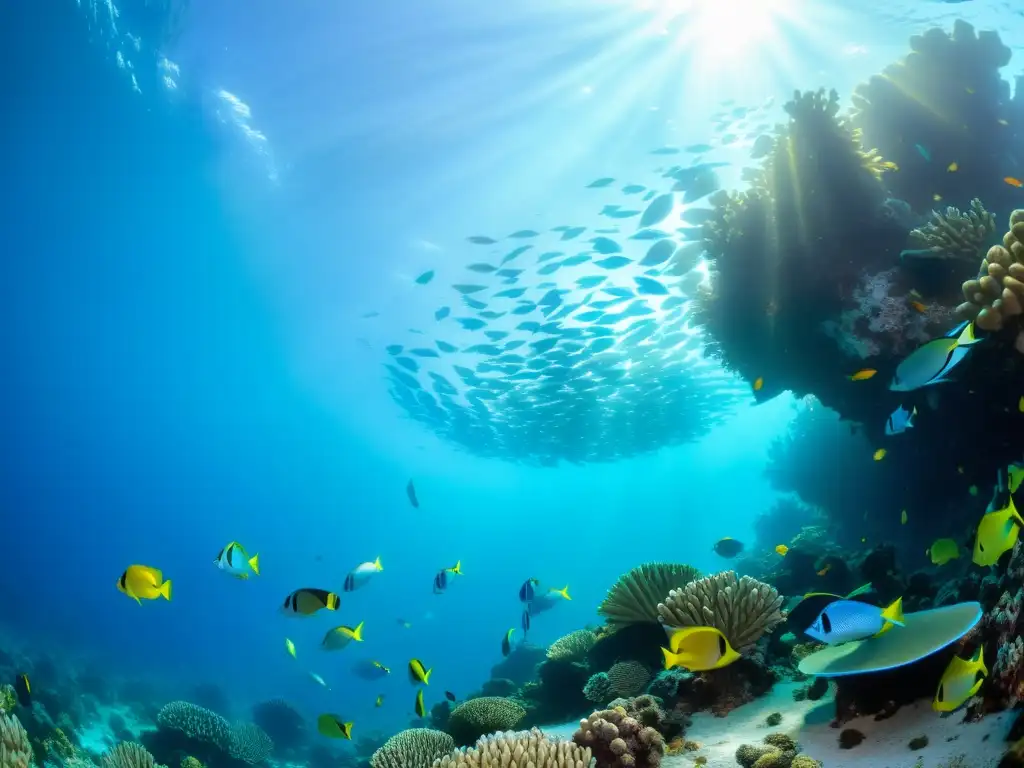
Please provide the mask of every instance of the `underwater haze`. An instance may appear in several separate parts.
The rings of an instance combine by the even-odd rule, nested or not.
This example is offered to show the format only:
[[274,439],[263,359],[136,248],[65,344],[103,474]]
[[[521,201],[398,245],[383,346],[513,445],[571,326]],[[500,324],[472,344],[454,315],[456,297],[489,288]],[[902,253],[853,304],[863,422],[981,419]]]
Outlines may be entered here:
[[[5,267],[0,289],[3,416],[0,497],[6,546],[0,564],[0,684],[27,672],[50,719],[26,730],[40,746],[61,721],[85,759],[127,740],[142,741],[162,763],[155,710],[180,698],[244,721],[259,702],[282,699],[338,762],[370,759],[316,719],[333,712],[373,749],[412,723],[435,727],[491,677],[494,666],[586,627],[602,635],[618,628],[600,606],[619,578],[642,563],[688,564],[705,576],[734,569],[784,599],[875,584],[878,608],[935,609],[949,574],[929,547],[952,540],[957,600],[986,603],[969,553],[985,503],[1015,489],[1010,461],[1024,459],[1020,316],[991,300],[973,315],[1005,311],[998,329],[967,319],[980,338],[959,381],[949,359],[927,376],[911,352],[957,328],[961,287],[1023,202],[1024,102],[1024,11],[996,0],[845,3],[822,0],[531,0],[506,5],[453,0],[338,2],[139,0],[11,0],[1,3]],[[841,132],[856,89],[908,54],[910,37],[965,21],[978,31],[979,91],[1015,138],[971,140],[992,155],[994,192],[986,195],[966,153],[945,155],[949,134],[900,133],[898,162],[867,121],[848,130],[873,185],[898,179],[866,205],[897,222],[877,236],[846,195],[862,182],[846,178],[838,149],[809,150],[816,183],[791,183],[804,215],[776,212],[763,229],[720,234],[775,192],[770,164],[787,145],[792,168],[801,165],[801,93]],[[975,195],[993,212],[954,244],[963,251],[924,276],[890,275],[938,241],[912,242],[934,207],[968,210]],[[859,264],[827,273],[762,257],[755,245],[771,232],[805,234],[820,262]],[[895,326],[847,317],[882,272],[901,294]],[[415,658],[432,671],[419,717],[406,666]],[[563,703],[520,725],[576,722],[589,713]],[[833,240],[817,237],[810,211],[854,223]],[[326,651],[328,629],[361,625],[361,638]],[[920,391],[898,400],[897,377],[920,376]],[[318,760],[297,747],[268,759],[312,764]],[[357,671],[374,660],[391,672],[372,681]],[[902,407],[910,423],[886,432],[886,416]],[[919,194],[897,182],[923,166]],[[994,30],[1013,58],[1002,62],[986,31]],[[349,590],[346,575],[379,557],[382,570],[364,569]],[[80,713],[66,702],[86,693],[98,702]],[[36,746],[37,765],[70,760]],[[116,709],[129,723],[124,732],[100,716]],[[964,401],[986,391],[991,416]],[[775,686],[800,683],[794,661]],[[858,335],[869,350],[829,341]],[[819,286],[840,286],[823,309]],[[766,166],[766,188],[748,170]],[[925,103],[951,125],[944,104]]]

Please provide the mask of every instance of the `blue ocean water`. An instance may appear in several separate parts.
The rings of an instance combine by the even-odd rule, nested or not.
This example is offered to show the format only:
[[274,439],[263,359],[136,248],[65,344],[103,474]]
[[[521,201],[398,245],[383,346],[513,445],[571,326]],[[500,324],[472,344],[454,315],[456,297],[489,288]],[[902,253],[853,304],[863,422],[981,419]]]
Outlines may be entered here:
[[[427,320],[445,299],[412,283],[424,270],[470,261],[466,236],[593,218],[594,203],[578,192],[591,178],[645,173],[653,147],[708,141],[712,113],[724,99],[747,105],[824,84],[845,91],[902,53],[908,34],[956,15],[1022,26],[1001,4],[797,5],[736,47],[710,23],[692,39],[696,4],[558,1],[501,8],[458,0],[364,3],[120,3],[51,0],[1,6],[4,117],[0,122],[6,201],[0,213],[6,244],[0,303],[4,419],[0,490],[5,546],[0,561],[0,632],[44,650],[62,663],[95,666],[112,682],[144,677],[171,699],[205,682],[222,686],[240,712],[262,699],[285,697],[309,717],[335,710],[364,730],[397,731],[412,719],[413,696],[403,670],[413,656],[434,670],[426,705],[476,689],[500,658],[500,638],[520,621],[519,585],[529,576],[571,592],[573,600],[534,620],[529,639],[540,645],[597,620],[596,606],[618,576],[641,561],[685,561],[709,573],[727,565],[711,548],[723,535],[751,539],[753,521],[777,499],[762,474],[769,446],[787,427],[795,401],[787,395],[755,408],[745,400],[699,441],[611,463],[539,467],[479,457],[439,439],[395,407],[381,368],[381,348]],[[278,612],[285,596],[301,586],[338,590],[351,567],[380,555],[385,569],[330,617],[290,620]],[[174,600],[135,604],[114,588],[120,573],[133,562],[159,567],[174,583]],[[244,582],[216,571],[212,559],[232,539],[261,554],[262,574]],[[334,655],[318,648],[328,627],[365,621],[365,641]],[[361,659],[379,660],[393,671],[381,684],[357,680],[350,667]],[[442,596],[430,591],[435,572],[460,560],[464,571]],[[412,509],[404,491],[412,478],[421,504]],[[296,642],[297,659],[285,653],[285,637]]]

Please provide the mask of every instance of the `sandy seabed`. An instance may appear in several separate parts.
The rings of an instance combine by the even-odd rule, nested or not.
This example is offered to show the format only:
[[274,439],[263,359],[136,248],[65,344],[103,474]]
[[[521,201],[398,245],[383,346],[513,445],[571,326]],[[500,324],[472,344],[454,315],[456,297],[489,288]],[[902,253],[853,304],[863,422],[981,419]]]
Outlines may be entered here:
[[[1008,712],[991,715],[976,723],[963,723],[963,712],[943,717],[932,710],[929,700],[899,708],[895,716],[877,722],[873,717],[857,718],[837,729],[830,726],[835,710],[831,694],[816,702],[792,700],[797,684],[777,684],[769,695],[738,708],[722,719],[703,712],[695,715],[685,738],[702,744],[700,751],[665,757],[662,768],[690,768],[698,756],[707,757],[707,768],[736,768],[735,751],[743,743],[760,743],[767,733],[784,732],[796,739],[803,753],[817,760],[826,768],[944,768],[961,756],[966,756],[961,768],[994,768],[1006,750],[1005,736],[1018,713]],[[851,749],[840,749],[837,736],[844,728],[852,728],[864,733],[865,741]],[[542,729],[549,735],[570,738],[579,724],[574,723]],[[909,750],[909,740],[921,736],[928,737],[928,746],[916,751]],[[766,716],[777,711],[784,716],[780,725],[770,728],[765,725]]]

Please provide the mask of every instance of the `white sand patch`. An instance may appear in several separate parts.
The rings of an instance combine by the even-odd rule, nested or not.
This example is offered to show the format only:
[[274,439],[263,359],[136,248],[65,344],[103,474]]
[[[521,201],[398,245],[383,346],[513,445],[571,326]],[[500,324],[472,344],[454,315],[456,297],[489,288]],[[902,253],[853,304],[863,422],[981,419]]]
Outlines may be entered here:
[[[793,701],[792,694],[799,684],[777,684],[767,696],[738,708],[722,719],[704,712],[696,714],[685,738],[703,744],[699,751],[664,758],[662,768],[690,768],[698,756],[707,757],[707,768],[736,768],[735,751],[743,743],[760,743],[768,733],[781,731],[795,737],[805,754],[821,762],[824,768],[944,768],[950,760],[960,755],[967,755],[970,768],[994,768],[1006,750],[1005,736],[1017,713],[1007,712],[989,716],[977,723],[962,723],[963,713],[943,717],[934,712],[929,701],[921,701],[911,706],[901,707],[893,717],[879,722],[870,717],[852,720],[839,729],[829,727],[834,715],[834,703],[831,693],[818,701]],[[845,728],[854,728],[866,736],[861,744],[849,750],[839,749],[838,734]],[[571,738],[579,723],[543,727],[545,733],[553,737]],[[928,737],[928,746],[912,752],[908,746],[909,740],[923,735]],[[783,719],[779,726],[770,728],[765,725],[766,716],[774,712],[782,713]]]
[[96,718],[93,722],[76,730],[76,734],[82,748],[95,753],[104,753],[115,746],[120,740],[113,732],[108,724],[111,715],[119,715],[124,721],[126,730],[131,733],[134,740],[138,740],[139,736],[146,730],[152,730],[152,725],[138,719],[131,707],[116,705],[112,706],[104,705],[98,705]]

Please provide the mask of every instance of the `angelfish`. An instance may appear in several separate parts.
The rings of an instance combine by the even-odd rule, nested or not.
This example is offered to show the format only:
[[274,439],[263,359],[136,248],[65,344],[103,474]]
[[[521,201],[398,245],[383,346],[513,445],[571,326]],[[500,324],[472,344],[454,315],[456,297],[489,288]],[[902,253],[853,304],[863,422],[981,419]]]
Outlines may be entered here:
[[676,667],[681,667],[690,671],[699,672],[722,668],[736,661],[740,656],[731,646],[721,631],[714,627],[700,626],[675,629],[669,639],[669,648],[662,648],[666,670]]
[[953,712],[978,692],[988,673],[983,656],[983,648],[979,647],[973,658],[968,661],[954,655],[941,678],[933,702],[933,709],[939,712]]

